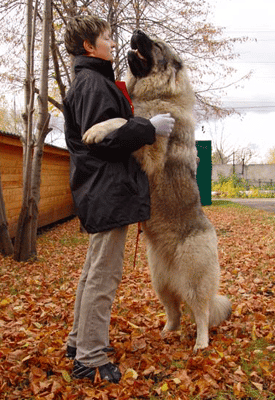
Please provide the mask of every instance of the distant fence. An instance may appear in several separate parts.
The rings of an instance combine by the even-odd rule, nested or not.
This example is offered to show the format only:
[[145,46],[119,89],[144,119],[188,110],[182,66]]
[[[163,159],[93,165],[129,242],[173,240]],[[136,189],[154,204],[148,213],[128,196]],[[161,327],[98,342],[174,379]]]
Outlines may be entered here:
[[221,164],[217,165],[213,164],[212,167],[212,181],[217,182],[220,175],[227,177],[231,176],[235,172],[238,177],[246,180],[249,185],[254,186],[262,187],[268,185],[275,185],[275,164],[256,164],[246,165],[238,164],[234,166],[230,164]]
[[[70,163],[68,150],[49,145],[45,145],[43,155],[40,192],[41,198],[39,205],[39,218],[38,223],[39,227],[45,226],[75,214],[69,183]],[[22,201],[22,145],[18,136],[0,131],[0,168],[3,193],[7,216],[9,230],[11,237],[15,236],[18,217],[20,212]]]

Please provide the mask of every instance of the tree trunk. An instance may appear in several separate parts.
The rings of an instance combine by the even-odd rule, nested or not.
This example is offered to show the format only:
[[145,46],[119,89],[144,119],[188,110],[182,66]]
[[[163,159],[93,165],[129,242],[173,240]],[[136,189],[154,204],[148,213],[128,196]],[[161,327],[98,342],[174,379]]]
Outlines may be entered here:
[[[15,241],[14,258],[19,261],[24,261],[37,256],[36,246],[38,213],[38,206],[40,199],[40,188],[42,161],[44,141],[46,136],[49,131],[48,126],[50,117],[48,111],[48,80],[49,58],[49,41],[51,22],[51,0],[44,0],[43,24],[40,87],[38,99],[39,103],[39,118],[36,135],[34,135],[32,127],[32,118],[34,103],[35,83],[33,77],[33,53],[35,37],[35,25],[37,0],[32,14],[32,0],[28,0],[27,7],[27,20],[29,24],[32,20],[32,37],[30,41],[27,36],[27,53],[31,53],[26,59],[30,61],[27,66],[25,90],[26,90],[26,109],[24,118],[26,129],[26,133],[23,139],[24,157],[23,161],[24,165],[23,170],[23,199],[21,211],[19,217]],[[31,32],[28,28],[27,32]]]
[[31,257],[30,238],[30,224],[32,214],[31,209],[31,168],[32,162],[33,140],[32,136],[33,126],[34,99],[35,91],[34,68],[34,54],[35,30],[38,0],[36,0],[34,10],[33,7],[33,0],[27,0],[26,9],[26,23],[27,27],[26,42],[26,75],[24,88],[25,90],[25,111],[23,115],[23,118],[25,129],[22,139],[23,149],[23,193],[22,204],[17,225],[17,229],[15,238],[14,253],[14,259],[17,261],[25,261]]
[[9,234],[7,221],[6,216],[4,200],[2,191],[1,178],[1,172],[0,175],[0,252],[5,256],[12,255],[13,253],[13,245]]
[[31,189],[32,197],[33,201],[32,206],[31,235],[31,253],[36,255],[36,244],[38,220],[38,207],[40,199],[40,194],[41,174],[43,153],[44,141],[49,131],[48,127],[49,125],[50,115],[48,112],[48,82],[49,60],[50,41],[51,23],[52,18],[51,11],[51,0],[45,0],[44,4],[43,21],[43,28],[42,57],[41,64],[40,87],[38,98],[39,108],[39,120],[37,126],[37,130],[32,164]]

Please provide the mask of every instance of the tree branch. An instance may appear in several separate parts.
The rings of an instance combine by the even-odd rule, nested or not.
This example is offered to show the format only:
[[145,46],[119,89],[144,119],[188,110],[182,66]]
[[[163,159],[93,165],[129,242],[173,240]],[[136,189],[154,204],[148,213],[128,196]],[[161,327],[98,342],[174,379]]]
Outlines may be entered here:
[[[54,99],[50,96],[48,94],[48,101],[55,107],[63,113],[63,105]],[[35,88],[35,93],[38,94],[39,94],[39,89],[37,88]]]

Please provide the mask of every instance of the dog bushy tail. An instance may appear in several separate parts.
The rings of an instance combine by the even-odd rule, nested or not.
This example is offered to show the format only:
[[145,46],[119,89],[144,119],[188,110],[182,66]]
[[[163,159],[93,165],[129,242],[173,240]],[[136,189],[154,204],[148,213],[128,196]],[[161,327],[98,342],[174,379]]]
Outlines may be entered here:
[[231,314],[232,309],[231,304],[228,298],[224,296],[219,295],[215,295],[212,300],[210,306],[210,314],[209,325],[210,327],[219,325],[222,322],[228,318]]

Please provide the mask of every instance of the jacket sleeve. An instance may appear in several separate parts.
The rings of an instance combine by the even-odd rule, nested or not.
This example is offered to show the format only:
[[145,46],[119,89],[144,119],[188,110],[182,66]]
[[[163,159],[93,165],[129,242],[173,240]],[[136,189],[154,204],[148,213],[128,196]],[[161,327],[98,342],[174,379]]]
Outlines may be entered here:
[[[155,140],[155,129],[149,120],[141,117],[133,117],[128,101],[120,91],[116,87],[114,83],[107,84],[104,82],[97,82],[96,86],[89,90],[84,91],[85,97],[83,96],[81,101],[76,104],[76,108],[80,108],[76,112],[76,116],[82,116],[78,123],[81,127],[81,136],[88,129],[95,124],[111,118],[121,117],[127,119],[127,123],[109,134],[102,142],[95,144],[89,145],[91,151],[98,153],[98,156],[112,155],[116,152],[118,156],[128,155],[137,150],[146,144],[152,144]],[[97,86],[101,84],[101,88]]]
[[115,130],[105,137],[103,141],[99,143],[91,146],[98,147],[104,149],[125,151],[125,152],[130,153],[135,151],[147,144],[153,144],[155,140],[155,129],[149,120],[141,117],[131,117],[125,125],[116,130]]

